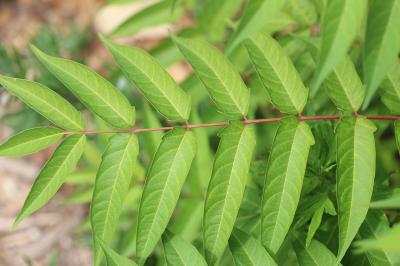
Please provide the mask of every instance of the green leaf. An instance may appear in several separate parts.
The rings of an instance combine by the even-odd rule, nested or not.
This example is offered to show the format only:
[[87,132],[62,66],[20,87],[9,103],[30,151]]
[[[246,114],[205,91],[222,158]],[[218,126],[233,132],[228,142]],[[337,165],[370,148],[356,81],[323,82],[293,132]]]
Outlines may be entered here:
[[182,128],[176,128],[165,135],[156,153],[148,172],[145,183],[140,205],[138,219],[137,242],[137,250],[136,254],[142,262],[150,255],[165,229],[174,210],[187,175],[196,151],[196,143],[193,133]]
[[33,109],[55,124],[68,130],[75,131],[80,131],[84,129],[84,125],[81,113],[74,108],[68,101],[52,90],[42,84],[27,80],[12,78],[0,75],[0,84],[4,86],[10,93],[17,97],[26,104]]
[[388,72],[385,79],[382,83],[381,85],[382,101],[384,104],[392,113],[400,115],[400,63],[396,63],[391,71]]
[[258,33],[246,41],[245,45],[255,68],[270,96],[272,104],[282,112],[292,114],[298,114],[302,112],[307,100],[308,95],[308,91],[304,86],[300,76],[293,65],[290,59],[285,53],[276,40],[269,36],[262,33]]
[[281,8],[284,4],[286,0],[250,0],[245,7],[237,28],[233,34],[228,44],[227,53],[231,53],[241,42],[249,37],[258,31],[271,20],[273,20],[276,14]]
[[130,17],[124,21],[116,28],[115,28],[111,34],[112,37],[124,37],[131,36],[143,29],[147,27],[156,26],[165,23],[172,23],[177,21],[181,16],[183,11],[180,5],[179,5],[174,8],[174,12],[171,12],[171,7],[173,3],[173,0],[164,0],[155,3],[149,6]]
[[60,58],[50,56],[44,53],[32,45],[31,49],[39,60],[45,65],[47,69],[63,83],[85,106],[103,119],[108,123],[118,128],[130,129],[134,125],[135,117],[135,109],[130,105],[128,101],[111,83],[89,68],[76,62]]
[[276,253],[282,244],[291,225],[296,211],[299,200],[308,157],[310,146],[314,144],[314,139],[310,127],[304,122],[298,122],[296,117],[288,117],[281,120],[273,144],[271,153],[268,160],[266,176],[263,192],[262,205],[261,226],[262,230],[261,234],[262,242],[265,248],[271,252]]
[[229,240],[229,246],[233,256],[236,266],[258,266],[264,265],[273,266],[277,264],[260,243],[255,239],[251,236],[239,229],[235,228]]
[[66,138],[57,148],[49,160],[43,168],[36,179],[25,201],[23,206],[14,223],[14,227],[25,218],[46,204],[54,195],[63,184],[67,175],[72,172],[79,160],[83,152],[84,146],[87,138],[83,135],[73,135]]
[[204,259],[195,247],[188,243],[179,236],[177,235],[173,235],[171,232],[167,231],[163,235],[162,240],[164,248],[164,252],[167,264],[173,266],[202,266],[202,265],[206,266],[207,264]]
[[37,152],[47,147],[58,140],[64,135],[64,131],[60,129],[52,127],[39,127],[25,130],[11,137],[0,145],[0,156],[15,157],[25,156],[26,155]]
[[309,247],[312,240],[321,223],[323,214],[324,212],[324,207],[326,207],[322,204],[316,211],[313,215],[311,219],[311,221],[308,228],[306,240],[306,247]]
[[332,71],[324,81],[323,85],[326,90],[329,97],[334,103],[339,110],[350,112],[357,112],[361,105],[364,99],[365,89],[358,75],[354,65],[349,56],[345,56],[345,59],[343,60],[334,67]]
[[102,240],[108,245],[116,228],[125,197],[126,197],[128,190],[134,171],[134,167],[139,150],[137,137],[132,134],[115,134],[111,139],[102,157],[101,163],[97,172],[91,206],[91,224],[93,232],[95,244],[95,265],[99,265],[101,261],[101,256],[100,247],[96,241],[96,237]]
[[376,199],[370,203],[370,208],[387,209],[399,209],[400,207],[400,188],[397,188],[392,190],[388,193],[386,193],[381,197],[378,198],[380,199]]
[[367,214],[373,189],[374,183],[376,157],[374,135],[376,128],[372,122],[364,118],[345,117],[339,123],[336,130],[337,146],[337,194],[339,227],[339,241],[338,262],[342,259],[357,233]]
[[187,39],[179,37],[173,37],[174,41],[186,59],[192,66],[195,72],[203,83],[217,107],[220,111],[231,118],[237,118],[246,116],[248,111],[250,93],[239,74],[225,56],[216,48],[205,41],[198,39]]
[[316,9],[313,3],[308,0],[290,0],[286,2],[285,6],[285,10],[297,21],[302,25],[311,25],[315,23],[317,19],[317,14]]
[[296,237],[294,241],[294,245],[296,253],[297,258],[300,266],[334,266],[338,265],[336,258],[332,252],[324,245],[318,241],[313,239],[307,248],[304,243],[305,241]]
[[370,2],[365,39],[363,64],[364,76],[366,87],[366,96],[363,107],[367,107],[383,79],[392,66],[397,61],[400,50],[400,34],[399,30],[400,24],[400,0],[386,0],[384,1],[374,0]]
[[[386,217],[383,211],[372,210],[374,211],[369,211],[365,220],[359,231],[360,235],[363,239],[378,239],[382,235],[386,233],[390,230],[389,222]],[[366,254],[370,262],[373,262],[372,265],[398,265],[400,262],[400,258],[399,254],[391,253],[384,250],[370,250]]]
[[133,261],[127,258],[122,256],[109,247],[100,239],[96,239],[96,241],[98,241],[105,255],[107,263],[107,266],[136,266],[137,264]]
[[184,121],[188,120],[191,107],[191,102],[189,97],[177,84],[167,71],[163,69],[156,59],[143,50],[135,47],[113,44],[103,37],[101,37],[102,41],[107,47],[120,67],[128,78],[139,88],[149,102],[164,116],[169,120]]
[[314,76],[312,84],[313,90],[317,87],[319,87],[322,82],[330,73],[335,66],[343,60],[361,25],[366,10],[367,4],[367,0],[337,0],[333,1],[329,1],[326,11],[325,11],[321,27],[322,40],[321,49],[319,55],[316,72]]
[[254,148],[256,143],[253,128],[250,126],[244,126],[242,122],[234,121],[220,133],[221,138],[215,158],[211,179],[208,188],[205,204],[205,211],[203,223],[204,229],[203,233],[206,261],[213,266],[223,254],[226,247],[239,210],[248,176]]

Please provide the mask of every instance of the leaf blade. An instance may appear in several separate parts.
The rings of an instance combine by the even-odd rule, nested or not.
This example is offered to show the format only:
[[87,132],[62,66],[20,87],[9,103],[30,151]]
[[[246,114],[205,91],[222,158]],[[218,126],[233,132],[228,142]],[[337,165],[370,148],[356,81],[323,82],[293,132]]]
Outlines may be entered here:
[[17,157],[24,156],[41,150],[47,147],[53,143],[57,141],[64,135],[64,131],[60,129],[52,127],[38,127],[25,130],[11,137],[0,145],[0,156]]
[[188,62],[191,64],[195,72],[207,89],[210,96],[221,112],[232,118],[237,118],[246,116],[249,108],[249,91],[238,73],[233,66],[223,54],[213,46],[205,41],[197,39],[188,39],[180,37],[172,37],[175,43]]
[[400,63],[396,63],[392,70],[388,72],[384,81],[383,81],[381,85],[382,101],[384,104],[392,113],[396,114],[400,114]]
[[310,147],[314,144],[314,138],[308,125],[304,122],[298,122],[295,117],[289,117],[282,120],[278,128],[273,144],[271,153],[268,162],[262,200],[262,215],[261,219],[262,227],[261,237],[264,247],[271,252],[276,253],[282,244],[293,220],[299,199]]
[[337,195],[338,207],[339,229],[339,241],[338,262],[342,259],[361,225],[367,214],[373,188],[375,171],[375,145],[373,133],[376,129],[373,123],[363,118],[356,118],[348,117],[342,119],[338,126],[336,135],[337,141]]
[[366,108],[370,102],[378,87],[384,78],[386,74],[397,60],[400,49],[400,34],[398,30],[400,23],[400,1],[396,0],[389,0],[385,1],[371,1],[369,8],[364,49],[363,66],[366,88],[366,97],[363,107]]
[[118,128],[129,129],[134,125],[135,115],[135,111],[126,98],[111,83],[89,68],[83,65],[73,61],[61,58],[50,56],[41,51],[32,45],[31,49],[36,56],[50,72],[66,86],[86,107],[110,124]]
[[142,262],[149,256],[162,234],[166,227],[174,209],[184,182],[190,168],[191,163],[195,155],[195,140],[192,132],[184,130],[183,128],[176,128],[165,135],[160,145],[149,169],[140,203],[138,219],[137,240],[137,255]]
[[269,36],[259,33],[246,41],[245,45],[248,51],[250,57],[255,68],[270,96],[273,104],[282,112],[292,114],[298,114],[302,112],[306,103],[308,95],[308,91],[305,87],[299,75],[288,56],[285,53],[276,40]]
[[[14,227],[29,215],[37,210],[45,204],[57,191],[63,183],[66,176],[72,171],[79,160],[83,152],[84,145],[86,141],[86,137],[83,135],[73,135],[66,138],[57,148],[49,160],[43,168],[36,179],[25,201],[23,206],[14,223]],[[54,167],[57,170],[54,172]]]
[[315,239],[311,240],[310,244],[307,248],[304,244],[304,240],[300,239],[297,236],[294,241],[294,245],[296,253],[300,266],[318,266],[322,265],[333,266],[339,265],[337,264],[335,255],[324,245],[320,242]]
[[91,204],[90,217],[94,238],[95,246],[95,265],[101,262],[101,255],[99,243],[95,242],[97,238],[102,240],[106,244],[110,241],[118,221],[119,217],[133,174],[133,165],[135,164],[138,153],[138,141],[136,135],[124,134],[117,134],[112,136],[108,145],[102,157],[102,160],[97,172]]
[[77,110],[66,100],[54,91],[39,83],[27,80],[12,78],[0,75],[0,83],[12,94],[18,98],[30,107],[55,124],[68,130],[76,131],[80,131],[84,129],[84,125],[81,113]]
[[107,266],[136,266],[137,264],[133,261],[127,258],[122,256],[106,245],[103,240],[98,240],[102,249],[105,254],[106,259],[107,263]]
[[191,106],[191,102],[189,96],[178,86],[173,78],[161,66],[155,59],[143,50],[135,47],[114,44],[103,37],[100,38],[111,53],[118,64],[125,74],[141,91],[149,102],[164,116],[170,120],[183,121],[187,121],[189,117]]
[[255,138],[254,133],[251,127],[245,126],[240,122],[233,122],[220,133],[221,138],[215,158],[212,174],[208,188],[205,203],[205,211],[203,223],[203,235],[206,259],[209,264],[214,264],[222,255],[228,242],[230,234],[233,228],[243,195],[255,144]]
[[179,235],[175,235],[168,231],[163,234],[162,240],[164,248],[164,252],[167,263],[167,265],[180,266],[187,266],[191,265],[200,266],[205,266],[207,265],[204,259],[195,247],[181,238]]

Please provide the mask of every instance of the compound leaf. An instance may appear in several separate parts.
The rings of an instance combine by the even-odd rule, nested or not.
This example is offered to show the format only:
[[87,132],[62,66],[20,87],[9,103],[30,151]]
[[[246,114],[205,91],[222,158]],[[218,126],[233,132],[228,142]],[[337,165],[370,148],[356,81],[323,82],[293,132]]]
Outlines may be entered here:
[[313,90],[317,88],[339,62],[343,60],[361,25],[366,10],[367,4],[367,0],[336,0],[334,1],[329,1],[326,11],[325,10],[321,28],[322,42],[317,65],[317,69],[312,84]]
[[203,231],[205,252],[206,259],[209,264],[214,265],[222,255],[226,247],[238,213],[242,199],[248,175],[253,152],[256,143],[254,133],[251,126],[244,126],[240,121],[234,121],[220,133],[221,139],[217,150],[212,173],[205,201],[205,211],[203,223],[204,227]]
[[334,266],[338,265],[335,255],[324,245],[320,242],[315,239],[311,240],[310,244],[307,248],[304,240],[297,237],[295,237],[294,241],[294,245],[296,253],[297,258],[300,266],[323,266],[321,265],[328,266]]
[[337,194],[339,227],[339,241],[338,262],[342,259],[351,243],[356,235],[367,214],[374,185],[375,167],[376,154],[375,151],[374,132],[376,128],[372,122],[364,118],[345,117],[339,122],[336,133],[337,143]]
[[278,264],[274,260],[259,242],[251,236],[239,229],[235,228],[229,240],[229,246],[233,256],[236,266],[254,266],[263,265],[274,266]]
[[119,66],[127,76],[141,91],[149,102],[164,116],[170,120],[183,121],[187,121],[189,117],[191,106],[190,97],[178,86],[174,80],[153,57],[143,50],[138,48],[114,44],[102,37],[102,40],[112,54]]
[[54,195],[62,185],[64,183],[65,177],[73,171],[83,152],[86,139],[85,135],[73,135],[66,138],[57,148],[49,160],[43,168],[34,182],[21,210],[14,223],[14,227],[24,219],[47,203]]
[[167,264],[173,266],[208,266],[204,259],[195,247],[181,238],[180,236],[173,234],[167,230],[163,233],[162,240],[164,248],[164,252]]
[[375,0],[370,2],[365,41],[363,62],[364,78],[366,86],[366,98],[364,103],[364,107],[367,107],[376,91],[386,74],[397,60],[400,49],[400,34],[399,30],[400,24],[400,0],[387,0],[383,1]]
[[83,119],[81,113],[74,108],[70,103],[54,91],[39,83],[27,80],[8,77],[0,75],[0,83],[12,94],[18,98],[34,110],[36,111],[55,124],[65,129],[73,131],[80,131],[84,129]]
[[400,64],[396,63],[392,70],[387,73],[387,75],[384,81],[382,82],[381,87],[382,97],[382,101],[385,105],[392,113],[396,114],[400,114]]
[[101,260],[101,255],[99,243],[97,243],[96,238],[100,239],[108,244],[116,228],[120,214],[134,171],[134,167],[138,153],[138,141],[136,136],[132,134],[116,134],[111,137],[108,145],[103,155],[96,177],[92,199],[91,208],[91,224],[94,236],[95,250],[95,264],[98,266]]
[[233,34],[229,42],[227,49],[227,53],[231,53],[241,42],[263,28],[269,21],[274,19],[276,14],[281,8],[284,4],[286,0],[249,0],[243,12],[239,24],[237,28]]
[[269,94],[273,105],[282,112],[292,114],[297,114],[301,113],[306,103],[308,95],[308,91],[304,86],[300,76],[293,65],[290,59],[285,53],[276,40],[269,36],[262,33],[258,33],[246,41],[245,45],[256,70]]
[[196,143],[193,133],[182,128],[176,128],[165,135],[156,153],[148,172],[146,179],[140,204],[138,219],[137,242],[137,250],[136,254],[142,262],[149,256],[163,233],[170,219],[175,207],[196,151]]
[[186,59],[192,66],[194,70],[207,89],[211,97],[221,112],[232,118],[238,118],[246,116],[248,111],[250,94],[248,89],[241,78],[239,74],[225,56],[216,48],[205,41],[198,39],[189,39],[178,37],[174,37],[174,41]]
[[122,256],[109,247],[100,239],[96,239],[96,241],[98,241],[105,255],[107,266],[136,266],[137,264],[133,261],[127,258]]
[[271,153],[268,160],[267,170],[263,192],[262,203],[261,228],[262,228],[261,236],[262,242],[266,249],[272,252],[276,253],[282,244],[291,225],[296,211],[299,200],[308,157],[310,146],[314,144],[314,139],[310,127],[304,122],[298,122],[297,118],[293,117],[288,117],[281,120],[273,144]]
[[60,129],[52,127],[39,127],[25,130],[11,137],[0,145],[0,156],[18,157],[27,155],[41,150],[47,147],[58,140],[64,135],[64,131]]
[[129,129],[134,125],[135,117],[135,109],[131,106],[126,98],[110,82],[86,66],[73,61],[47,55],[32,45],[32,50],[36,56],[46,67],[51,73],[55,76],[89,109],[95,113],[111,125],[120,128]]

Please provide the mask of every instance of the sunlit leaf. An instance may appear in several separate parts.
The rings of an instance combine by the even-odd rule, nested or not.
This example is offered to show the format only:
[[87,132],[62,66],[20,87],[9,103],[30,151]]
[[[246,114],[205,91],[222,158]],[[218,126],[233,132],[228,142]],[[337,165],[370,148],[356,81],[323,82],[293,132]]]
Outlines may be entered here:
[[370,201],[374,185],[375,167],[376,154],[375,149],[374,132],[376,128],[372,122],[364,118],[345,117],[340,122],[336,129],[337,147],[337,196],[339,224],[339,241],[338,262],[342,259],[357,233],[367,214]]
[[255,68],[270,96],[272,104],[282,112],[292,114],[297,114],[301,113],[306,103],[308,95],[308,91],[304,86],[299,74],[288,57],[275,39],[270,36],[260,33],[245,42],[245,44]]
[[251,236],[239,229],[235,228],[233,231],[229,241],[229,246],[236,265],[239,266],[259,266],[264,265],[273,266],[277,264],[260,243],[260,242],[255,239]]
[[309,126],[304,122],[298,122],[296,117],[287,117],[281,121],[275,137],[271,153],[268,160],[267,170],[263,192],[262,204],[261,235],[263,245],[270,251],[276,253],[282,244],[293,220],[299,200],[310,147],[314,144],[314,138]]
[[207,89],[211,97],[220,111],[230,117],[235,118],[243,117],[247,115],[249,104],[249,91],[240,76],[233,66],[221,52],[213,46],[203,40],[195,39],[187,39],[179,37],[174,37],[174,41],[186,59],[192,66],[195,72]]
[[131,106],[126,98],[108,81],[86,66],[73,61],[68,60],[61,58],[49,56],[32,45],[32,50],[36,56],[46,67],[51,73],[55,76],[88,108],[110,124],[118,128],[130,129],[134,124],[135,118],[135,109]]
[[0,75],[0,84],[4,86],[10,93],[17,97],[31,108],[39,113],[55,124],[65,129],[73,131],[79,131],[84,129],[83,121],[81,113],[74,108],[68,101],[52,90],[42,84],[27,80],[12,78]]
[[127,76],[141,91],[149,102],[164,116],[169,120],[186,121],[189,117],[191,106],[191,102],[189,97],[177,84],[174,80],[161,66],[156,59],[151,56],[145,51],[135,47],[113,44],[102,36],[102,40],[112,54],[114,58]]
[[107,262],[107,266],[136,266],[137,264],[133,261],[127,258],[122,256],[109,247],[100,239],[96,240],[99,242],[102,249],[105,255],[106,260]]
[[251,126],[244,126],[240,121],[233,122],[220,133],[221,138],[215,158],[211,179],[208,187],[205,204],[205,211],[203,225],[204,243],[206,260],[210,264],[214,265],[223,254],[226,247],[237,216],[244,191],[248,175],[253,152],[255,145],[255,138],[253,130]]
[[399,29],[400,25],[400,0],[387,0],[383,1],[375,0],[370,1],[366,32],[363,63],[364,77],[366,88],[366,98],[363,107],[367,107],[380,84],[389,70],[398,59],[398,54],[400,51],[400,33]]
[[71,172],[72,172],[82,155],[86,139],[84,135],[73,135],[66,138],[57,148],[49,160],[38,175],[25,201],[23,206],[14,223],[15,226],[28,216],[46,204],[55,194],[65,181],[65,177]]
[[4,143],[0,144],[0,156],[14,157],[18,157],[27,155],[32,153],[37,152],[47,147],[58,140],[64,135],[64,131],[60,129],[52,127],[39,127],[25,130],[7,139]]
[[142,263],[149,256],[163,233],[175,208],[177,202],[183,185],[190,168],[193,159],[195,155],[196,146],[195,139],[192,132],[184,130],[183,128],[176,128],[165,135],[155,155],[147,175],[141,200],[138,218],[137,245],[137,250],[136,254]]
[[317,69],[313,80],[312,87],[319,87],[322,82],[330,73],[335,66],[343,60],[360,27],[367,8],[367,0],[336,0],[334,1],[329,1],[323,19],[321,27],[322,42],[317,65]]
[[382,234],[375,238],[363,240],[356,242],[356,245],[360,251],[383,251],[393,255],[398,255],[400,252],[400,247],[399,243],[400,235],[400,224],[397,224]]
[[112,137],[102,157],[102,160],[97,173],[91,205],[91,223],[95,244],[95,265],[99,265],[101,261],[101,255],[99,243],[96,242],[96,237],[102,240],[107,244],[110,242],[117,225],[120,214],[134,171],[134,167],[139,148],[136,135],[131,134],[117,134]]
[[170,231],[165,231],[162,237],[162,240],[164,248],[164,252],[167,264],[173,266],[202,266],[202,265],[206,266],[207,264],[204,259],[195,247],[181,238],[179,235],[173,235]]

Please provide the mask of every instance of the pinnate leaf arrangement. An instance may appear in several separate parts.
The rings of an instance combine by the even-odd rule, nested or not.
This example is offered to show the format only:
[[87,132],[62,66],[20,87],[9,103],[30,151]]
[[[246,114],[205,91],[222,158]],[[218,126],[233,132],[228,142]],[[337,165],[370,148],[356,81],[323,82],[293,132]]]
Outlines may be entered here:
[[[0,145],[0,156],[17,157],[37,152],[57,142],[58,146],[38,175],[15,222],[15,226],[45,205],[68,180],[91,142],[92,135],[109,135],[96,172],[90,202],[90,224],[93,235],[94,265],[143,265],[157,254],[162,254],[167,265],[290,265],[352,265],[361,256],[366,257],[371,265],[400,265],[400,254],[388,249],[367,249],[367,241],[379,240],[383,233],[391,234],[390,224],[399,220],[382,210],[400,207],[400,193],[390,185],[389,177],[378,174],[375,141],[378,122],[394,129],[399,150],[400,142],[400,0],[373,1],[355,0],[307,1],[249,0],[245,6],[237,26],[222,51],[205,39],[220,40],[218,33],[208,33],[203,27],[210,20],[210,27],[217,27],[222,22],[203,16],[201,25],[203,36],[183,37],[179,34],[170,36],[171,47],[190,64],[195,74],[189,86],[177,83],[154,56],[139,48],[116,44],[107,37],[99,37],[124,74],[139,90],[152,107],[144,103],[143,117],[145,128],[135,128],[136,110],[127,97],[110,82],[86,66],[70,60],[51,56],[32,45],[32,51],[40,62],[96,117],[110,129],[89,130],[81,113],[64,98],[43,84],[0,75],[0,84],[10,93],[51,122],[50,126],[31,128],[14,135]],[[113,240],[120,229],[120,218],[128,203],[136,206],[136,216],[129,219],[134,250],[128,257],[112,247]],[[226,118],[221,122],[202,123],[203,116],[199,115],[201,93],[194,90],[206,90],[219,115]],[[275,16],[287,7],[302,29],[286,36],[276,34],[285,22]],[[143,132],[147,152],[152,158],[142,185],[134,178],[142,169],[139,148]],[[212,4],[216,15],[230,17],[226,12],[238,9],[240,1],[220,1],[224,4]],[[219,141],[214,157],[206,128],[219,128]],[[127,20],[113,35],[129,35],[133,29]],[[257,117],[260,105],[277,114],[271,118]],[[317,111],[327,111],[317,104],[336,107],[331,115],[316,115]],[[165,3],[151,6],[160,18],[168,16],[163,13]],[[311,25],[321,22],[319,33],[310,32]],[[160,126],[158,114],[170,122],[168,126]],[[382,108],[367,109],[371,103],[383,103]],[[388,109],[393,115],[369,114]],[[245,62],[243,67],[237,62],[240,55]],[[357,245],[364,253],[353,252]],[[244,77],[251,75],[256,85]],[[265,139],[270,139],[270,146],[265,146]],[[359,114],[366,109],[368,115]]]

